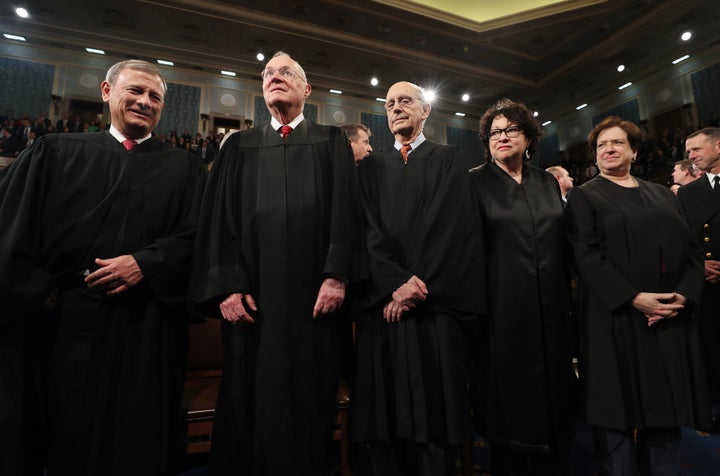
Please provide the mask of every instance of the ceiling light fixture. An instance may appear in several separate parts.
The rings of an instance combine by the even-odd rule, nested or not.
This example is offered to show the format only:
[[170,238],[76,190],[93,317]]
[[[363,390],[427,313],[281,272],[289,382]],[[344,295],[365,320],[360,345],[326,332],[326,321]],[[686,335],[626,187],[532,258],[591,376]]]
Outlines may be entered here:
[[26,41],[26,39],[24,37],[16,35],[8,34],[3,34],[3,36],[7,39],[21,41]]
[[376,101],[384,103],[386,102],[386,99],[384,98],[378,98],[380,97],[376,98]]
[[435,100],[436,98],[436,94],[434,90],[431,90],[429,89],[424,91],[424,96],[426,101],[431,102]]
[[542,123],[542,125],[543,127],[548,125],[552,123],[553,122],[549,120]]
[[370,80],[370,84],[373,86],[378,86],[379,82],[379,79],[377,77],[373,76]]
[[691,39],[692,37],[692,33],[689,31],[685,31],[687,32],[682,33],[681,38],[682,41],[687,41]]
[[87,52],[101,55],[105,55],[105,51],[100,49],[92,48],[88,48],[90,47],[86,48],[85,48]]
[[586,107],[587,107],[588,104],[586,103],[584,103],[576,107],[576,110],[580,110]]
[[221,69],[221,74],[228,76],[235,77],[236,75],[236,73],[232,71],[222,70]]
[[627,88],[633,84],[632,82],[628,82],[618,87],[619,90],[622,90]]
[[331,89],[330,88],[329,92],[335,94],[341,95],[343,92],[341,90]]
[[539,112],[538,111],[534,111],[533,113],[533,117],[537,117],[539,116]]
[[15,11],[18,16],[22,18],[27,18],[29,17],[29,13],[26,8],[22,7],[18,7]]
[[167,66],[174,66],[174,62],[165,60],[158,59],[157,62],[159,64]]
[[464,93],[461,98],[463,102],[465,102],[469,101],[470,97],[471,96],[467,93]]
[[262,52],[258,52],[256,56],[257,60],[261,62],[264,61],[265,57],[263,53]]
[[626,69],[625,65],[621,64],[617,66],[617,70],[618,72],[622,72]]
[[459,117],[464,117],[467,115],[464,113],[460,112],[456,112],[455,115]]
[[672,61],[672,64],[675,65],[686,60],[690,57],[689,55],[685,55]]

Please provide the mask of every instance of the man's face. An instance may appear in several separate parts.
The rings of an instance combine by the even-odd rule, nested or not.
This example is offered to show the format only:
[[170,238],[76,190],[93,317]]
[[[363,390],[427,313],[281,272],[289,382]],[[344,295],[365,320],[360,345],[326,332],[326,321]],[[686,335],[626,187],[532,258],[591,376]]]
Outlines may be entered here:
[[311,88],[309,84],[302,78],[301,73],[292,59],[287,56],[278,56],[270,60],[265,67],[265,76],[263,80],[263,93],[266,104],[269,108],[287,106],[301,106],[310,94]]
[[713,141],[712,138],[702,134],[700,134],[686,140],[686,150],[689,159],[693,161],[694,165],[699,169],[705,172],[716,174],[720,172],[720,141]]
[[140,139],[150,133],[155,127],[159,121],[164,104],[164,89],[162,79],[158,76],[142,71],[126,68],[118,74],[114,85],[110,85],[107,81],[103,81],[101,87],[103,101],[107,102],[109,106],[112,124],[128,139]]
[[563,196],[566,196],[568,192],[574,185],[574,180],[569,174],[566,170],[563,170],[561,176],[557,178]]
[[685,180],[689,177],[689,171],[683,170],[680,164],[675,164],[674,168],[672,173],[673,183],[683,185],[685,184]]
[[356,164],[369,155],[373,150],[370,144],[368,135],[363,129],[358,129],[358,137],[356,140],[350,139],[350,144],[352,148]]
[[392,86],[388,91],[385,104],[389,128],[394,135],[400,134],[406,137],[416,137],[422,130],[424,120],[429,116],[430,110],[430,105],[422,101],[422,93],[417,87],[410,83],[406,82],[399,82]]

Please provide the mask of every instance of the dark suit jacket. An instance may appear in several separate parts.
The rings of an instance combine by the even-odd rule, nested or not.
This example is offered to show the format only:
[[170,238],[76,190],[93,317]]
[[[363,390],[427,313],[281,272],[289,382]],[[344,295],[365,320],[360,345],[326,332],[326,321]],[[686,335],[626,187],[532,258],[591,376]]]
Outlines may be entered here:
[[720,191],[713,190],[707,177],[702,177],[678,189],[678,198],[682,207],[691,230],[703,248],[705,259],[720,260]]

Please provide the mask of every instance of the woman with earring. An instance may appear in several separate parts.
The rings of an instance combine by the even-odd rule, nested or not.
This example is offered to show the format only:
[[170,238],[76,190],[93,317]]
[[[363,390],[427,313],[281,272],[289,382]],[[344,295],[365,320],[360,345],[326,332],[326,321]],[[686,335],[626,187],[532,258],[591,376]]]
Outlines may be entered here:
[[504,98],[492,105],[480,120],[480,134],[484,144],[487,163],[470,171],[484,224],[487,279],[488,316],[484,339],[479,346],[478,372],[473,383],[474,415],[478,432],[490,440],[492,475],[570,475],[569,448],[573,440],[575,423],[574,374],[572,363],[572,337],[570,317],[570,277],[566,259],[567,248],[564,232],[564,212],[558,182],[552,175],[527,163],[537,149],[541,130],[531,112],[522,104]]
[[701,251],[688,227],[674,195],[663,186],[638,179],[630,174],[643,134],[635,124],[613,116],[602,120],[588,136],[588,142],[596,157],[599,175],[585,184],[574,189],[567,206],[568,235],[579,279],[578,286],[582,299],[578,321],[580,332],[580,375],[584,416],[593,428],[596,458],[600,475],[680,475],[680,426],[705,427],[709,424],[707,388],[699,352],[699,339],[692,309],[702,294],[704,271]]

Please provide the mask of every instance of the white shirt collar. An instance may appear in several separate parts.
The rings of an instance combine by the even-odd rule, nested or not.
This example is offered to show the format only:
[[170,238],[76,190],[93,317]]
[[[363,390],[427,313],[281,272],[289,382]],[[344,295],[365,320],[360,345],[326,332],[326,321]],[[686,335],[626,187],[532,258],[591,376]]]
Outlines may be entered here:
[[[408,153],[408,156],[409,155],[426,140],[424,133],[421,132],[411,144],[410,142],[411,149]],[[396,140],[394,144],[394,148],[399,151],[402,145],[399,141]]]
[[[112,125],[111,124],[109,131],[109,133],[121,143],[125,140],[127,139],[123,134],[118,131],[119,130]],[[135,139],[135,141],[139,144],[152,137],[150,132],[148,135],[140,139]]]
[[[291,121],[288,125],[294,129],[304,120],[304,116],[301,112],[296,118]],[[271,117],[271,127],[275,130],[277,131],[278,129],[284,125],[285,124],[281,124],[278,120],[273,117]]]

